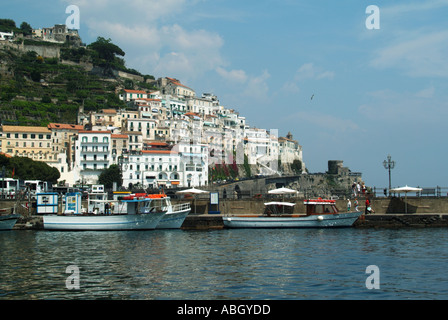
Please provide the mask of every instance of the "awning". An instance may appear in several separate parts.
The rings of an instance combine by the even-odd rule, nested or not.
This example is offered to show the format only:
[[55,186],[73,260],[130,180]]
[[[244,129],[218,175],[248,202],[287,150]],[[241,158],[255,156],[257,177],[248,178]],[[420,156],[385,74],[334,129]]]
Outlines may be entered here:
[[280,202],[268,202],[270,203],[265,203],[263,204],[267,206],[270,205],[274,205],[289,206],[294,206],[295,204],[296,203]]

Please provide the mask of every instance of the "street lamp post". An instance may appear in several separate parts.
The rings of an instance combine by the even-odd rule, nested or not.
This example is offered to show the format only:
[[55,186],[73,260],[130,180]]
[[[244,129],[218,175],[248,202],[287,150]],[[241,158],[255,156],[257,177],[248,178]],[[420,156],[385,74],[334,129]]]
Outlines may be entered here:
[[389,155],[388,155],[386,160],[383,161],[383,165],[386,170],[388,170],[389,176],[389,195],[390,197],[391,181],[391,169],[394,169],[395,165],[395,161],[391,160],[391,156]]

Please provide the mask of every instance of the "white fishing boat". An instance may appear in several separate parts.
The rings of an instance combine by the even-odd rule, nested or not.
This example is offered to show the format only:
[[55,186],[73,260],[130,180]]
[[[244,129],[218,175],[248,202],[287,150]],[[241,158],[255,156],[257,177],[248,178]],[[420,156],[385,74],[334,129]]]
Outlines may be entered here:
[[303,200],[307,210],[305,214],[293,214],[292,209],[296,203],[282,202],[273,202],[265,203],[265,212],[261,215],[247,214],[243,215],[223,216],[223,222],[225,227],[230,228],[319,228],[342,227],[351,227],[363,212],[350,212],[340,213],[336,206],[336,200],[325,200],[320,198],[313,200]]
[[187,203],[172,205],[169,198],[165,199],[169,204],[167,207],[168,210],[156,227],[158,229],[179,229],[190,212],[191,208],[189,203]]
[[151,198],[154,206],[162,208],[162,210],[166,212],[165,214],[157,225],[155,229],[179,229],[182,225],[185,219],[190,212],[191,208],[190,203],[185,203],[173,205],[171,202],[171,198],[164,194],[129,194],[121,199],[132,199],[137,196],[138,197],[147,197]]
[[12,230],[12,229],[17,221],[20,217],[20,215],[18,214],[7,214],[5,215],[0,215],[0,230]]
[[71,204],[65,212],[61,215],[46,215],[43,217],[44,223],[44,228],[48,230],[150,230],[158,228],[180,228],[186,216],[190,211],[190,204],[171,205],[170,198],[163,194],[150,194],[140,193],[134,194],[126,193],[125,196],[117,196],[112,200],[108,200],[107,194],[99,189],[89,195],[88,202],[88,211],[81,210],[81,212],[76,210],[79,206],[75,204],[82,198],[71,195],[67,198],[66,203]]
[[[44,230],[74,230],[78,231],[91,230],[113,231],[124,230],[148,230],[155,229],[158,224],[167,211],[166,208],[162,208],[153,197],[135,196],[126,198],[116,201],[107,199],[107,193],[101,191],[101,188],[89,193],[88,204],[88,211],[81,210],[81,212],[72,210],[65,210],[63,214],[55,215],[43,215]],[[65,202],[78,201],[79,198],[75,197]],[[73,209],[79,206],[72,206]]]

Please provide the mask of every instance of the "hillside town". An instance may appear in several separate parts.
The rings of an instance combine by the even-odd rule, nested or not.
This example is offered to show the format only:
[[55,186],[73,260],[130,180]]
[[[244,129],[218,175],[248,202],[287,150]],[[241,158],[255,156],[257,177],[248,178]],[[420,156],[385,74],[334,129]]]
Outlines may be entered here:
[[[286,137],[280,137],[278,130],[269,130],[250,126],[246,118],[234,109],[223,106],[214,93],[197,93],[177,79],[169,77],[163,77],[156,80],[146,79],[156,90],[140,89],[134,90],[119,88],[115,91],[126,107],[118,109],[106,108],[96,111],[84,111],[83,105],[79,109],[76,124],[52,123],[45,127],[31,126],[2,125],[0,133],[1,152],[8,156],[28,157],[36,161],[42,161],[58,169],[61,175],[59,181],[66,186],[96,184],[101,171],[115,164],[120,168],[125,188],[137,187],[145,188],[202,187],[214,182],[212,171],[223,165],[236,166],[251,166],[251,175],[280,175],[291,170],[291,165],[299,163],[299,173],[305,172],[301,146],[289,132]],[[69,41],[79,46],[81,41],[78,35],[62,25],[33,30],[33,37],[48,42]],[[14,34],[1,34],[2,42],[13,40]],[[249,175],[240,171],[233,175],[237,178]]]
[[236,111],[222,106],[214,94],[203,94],[199,98],[193,89],[187,87],[178,80],[171,78],[162,78],[157,80],[160,84],[160,91],[124,90],[119,99],[126,101],[128,108],[122,110],[104,109],[99,112],[84,112],[81,107],[78,116],[78,124],[51,123],[46,127],[16,126],[2,125],[0,140],[2,153],[12,156],[28,157],[34,160],[43,161],[59,170],[63,181],[70,186],[81,182],[85,184],[95,184],[100,172],[113,164],[119,165],[123,176],[123,186],[138,185],[145,187],[183,187],[204,186],[209,183],[209,170],[213,170],[215,165],[236,163],[243,165],[245,157],[249,165],[257,166],[260,171],[254,174],[266,175],[281,174],[281,169],[277,164],[288,165],[297,160],[301,161],[303,169],[302,148],[290,133],[285,138],[265,129],[250,127],[245,118]]

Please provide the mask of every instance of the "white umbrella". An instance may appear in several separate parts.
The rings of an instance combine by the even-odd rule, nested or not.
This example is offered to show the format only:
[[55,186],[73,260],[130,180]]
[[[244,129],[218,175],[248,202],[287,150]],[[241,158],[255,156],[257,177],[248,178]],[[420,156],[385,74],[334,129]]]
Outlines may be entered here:
[[390,192],[403,193],[405,193],[405,213],[407,213],[407,193],[410,192],[418,192],[422,191],[422,188],[420,188],[410,187],[406,185],[405,187],[402,187],[391,189],[390,188]]
[[[193,187],[194,188],[188,189],[187,189],[175,192],[178,194],[195,194],[193,195],[204,193],[209,193],[208,191],[197,189]],[[195,214],[196,212],[196,196],[194,201],[195,205]]]
[[[280,194],[282,195],[282,199],[284,202],[284,195],[287,194],[296,194],[298,191],[287,188],[281,187],[283,188],[280,188],[268,191],[269,194]],[[283,207],[283,214],[284,212],[284,205]]]
[[208,191],[204,191],[204,190],[197,189],[193,187],[194,188],[182,190],[180,191],[175,192],[178,193],[183,193],[187,194],[188,193],[197,194],[204,193],[208,193]]
[[290,194],[297,193],[298,191],[282,187],[283,188],[280,188],[268,191],[269,194]]

